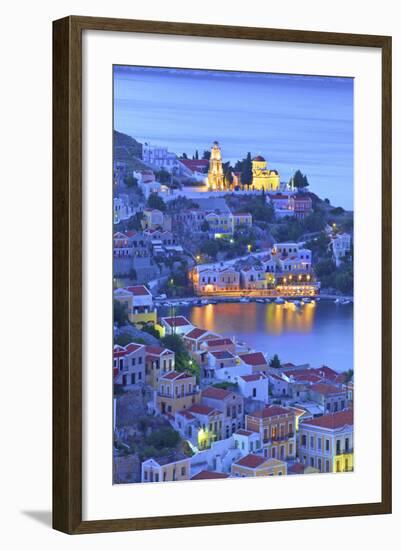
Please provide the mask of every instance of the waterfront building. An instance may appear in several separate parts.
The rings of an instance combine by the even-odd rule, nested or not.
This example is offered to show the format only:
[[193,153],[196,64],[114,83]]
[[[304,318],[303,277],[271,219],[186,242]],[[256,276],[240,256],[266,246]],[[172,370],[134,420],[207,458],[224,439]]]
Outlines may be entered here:
[[177,481],[188,480],[190,477],[190,458],[183,455],[178,455],[163,457],[151,458],[141,463],[141,482],[158,482]]
[[278,191],[280,188],[280,178],[279,174],[276,170],[272,170],[268,169],[266,159],[260,155],[258,155],[252,159],[252,186],[255,190],[274,191]]
[[145,349],[145,367],[146,383],[156,389],[157,389],[160,376],[172,371],[174,371],[175,365],[175,353],[169,349],[154,345],[148,345]]
[[201,354],[206,355],[206,351],[201,348],[201,344],[206,340],[213,340],[221,336],[208,330],[195,327],[190,331],[183,336],[184,343],[189,353],[196,355],[197,357]]
[[148,289],[143,285],[136,285],[123,288],[119,288],[114,291],[114,299],[118,301],[127,308],[128,318],[131,323],[142,326],[145,323],[151,323],[156,324],[157,320],[157,311],[153,304],[153,300],[152,295]]
[[183,316],[176,316],[174,317],[165,317],[161,318],[161,325],[164,327],[166,334],[178,334],[183,336],[195,328],[187,318]]
[[215,141],[211,149],[211,154],[209,162],[208,180],[208,187],[213,190],[224,190],[224,177],[222,161],[222,157],[221,150],[217,141]]
[[239,429],[243,427],[244,411],[244,404],[243,397],[238,394],[231,391],[211,386],[202,391],[201,403],[222,412],[223,414],[222,437],[227,438]]
[[233,267],[229,266],[205,267],[198,265],[191,272],[191,277],[195,292],[201,294],[210,294],[224,292],[236,291],[240,289],[240,273]]
[[128,386],[145,383],[145,345],[135,343],[131,343],[125,346],[114,345],[113,353],[113,365],[114,383],[119,385]]
[[263,453],[266,458],[277,458],[281,460],[290,460],[294,458],[296,454],[295,425],[296,419],[294,410],[276,405],[268,405],[262,409],[245,416],[245,429],[259,433],[262,441]]
[[299,426],[298,441],[298,456],[300,460],[304,465],[316,468],[321,472],[344,472],[353,470],[353,410],[346,410],[335,413],[330,413],[313,419],[302,421]]
[[284,461],[271,458],[265,458],[264,456],[253,454],[249,454],[232,464],[231,473],[233,477],[253,477],[262,476],[285,475],[287,474],[287,465]]
[[174,417],[175,413],[183,409],[188,409],[193,405],[200,402],[200,392],[196,382],[196,377],[189,373],[183,372],[170,371],[159,377],[155,398],[157,410],[162,414],[167,414]]

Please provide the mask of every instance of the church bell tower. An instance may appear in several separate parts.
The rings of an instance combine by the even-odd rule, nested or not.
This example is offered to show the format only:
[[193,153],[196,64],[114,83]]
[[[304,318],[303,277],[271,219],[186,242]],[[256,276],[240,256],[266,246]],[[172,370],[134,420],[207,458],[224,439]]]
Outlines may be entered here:
[[211,149],[211,154],[209,162],[208,183],[209,189],[220,190],[224,189],[224,178],[222,160],[221,150],[217,141],[215,141]]

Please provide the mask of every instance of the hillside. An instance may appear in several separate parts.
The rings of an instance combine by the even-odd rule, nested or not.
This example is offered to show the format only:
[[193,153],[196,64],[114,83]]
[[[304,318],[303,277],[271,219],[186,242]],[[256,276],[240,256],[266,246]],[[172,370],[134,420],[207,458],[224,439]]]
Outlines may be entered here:
[[142,155],[142,144],[130,136],[126,134],[114,130],[113,137],[114,160],[122,161],[126,163],[129,171],[146,169],[147,165],[143,163],[141,159]]

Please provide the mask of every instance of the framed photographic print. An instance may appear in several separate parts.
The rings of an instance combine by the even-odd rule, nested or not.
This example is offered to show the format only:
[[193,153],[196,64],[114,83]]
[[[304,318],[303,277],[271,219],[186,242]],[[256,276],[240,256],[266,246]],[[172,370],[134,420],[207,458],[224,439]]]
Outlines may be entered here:
[[391,513],[391,37],[83,17],[74,16],[55,21],[53,37],[54,322],[53,413],[53,528],[70,534]]

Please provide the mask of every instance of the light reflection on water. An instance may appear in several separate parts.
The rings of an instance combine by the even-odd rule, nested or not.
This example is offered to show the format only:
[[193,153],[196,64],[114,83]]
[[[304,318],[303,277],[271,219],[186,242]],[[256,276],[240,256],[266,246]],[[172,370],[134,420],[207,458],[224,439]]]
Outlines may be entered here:
[[[223,303],[212,305],[176,308],[176,314],[186,315],[194,325],[225,335],[234,336],[240,341],[248,343],[252,348],[271,354],[277,353],[283,362],[308,363],[315,367],[325,364],[339,370],[346,370],[353,367],[353,304],[340,306],[328,301],[322,301],[315,304],[305,304],[301,308],[290,302],[284,305],[252,303]],[[169,312],[165,310],[161,310],[162,315]]]

